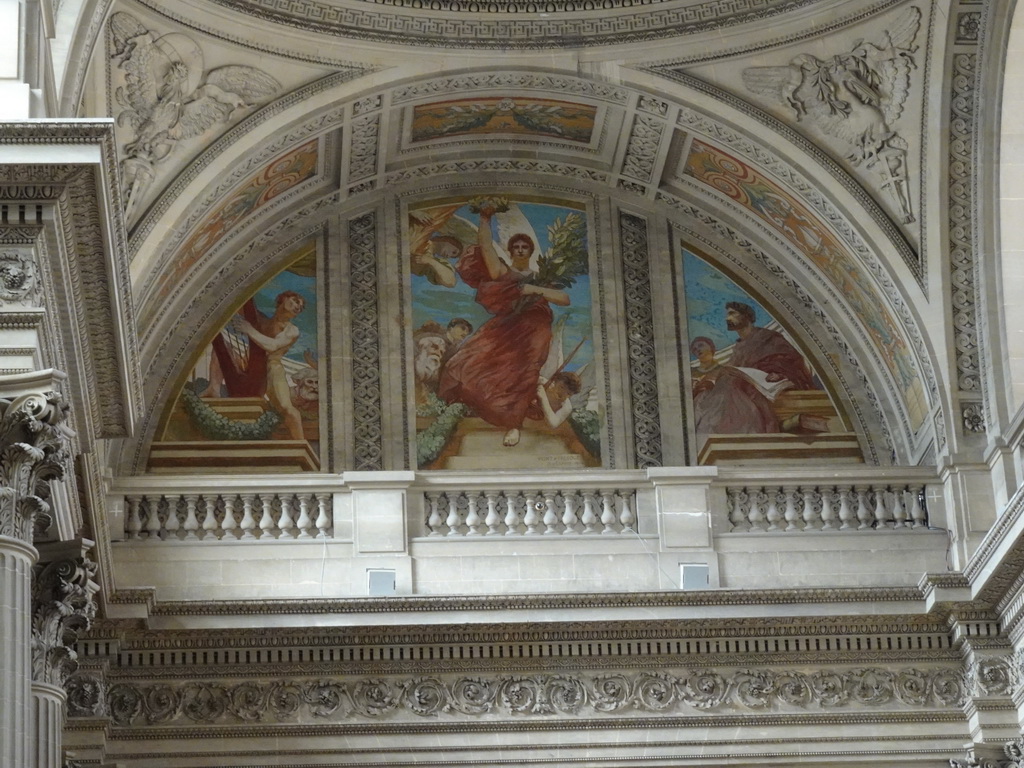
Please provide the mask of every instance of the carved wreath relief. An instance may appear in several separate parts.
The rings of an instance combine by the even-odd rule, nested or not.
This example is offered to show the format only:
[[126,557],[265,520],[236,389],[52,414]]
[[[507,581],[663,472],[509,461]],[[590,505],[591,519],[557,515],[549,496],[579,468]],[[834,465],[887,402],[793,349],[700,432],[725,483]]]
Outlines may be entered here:
[[785,66],[747,68],[743,72],[743,84],[752,92],[772,97],[792,109],[798,121],[806,118],[824,133],[845,143],[846,159],[856,166],[862,165],[877,174],[880,183],[901,213],[903,224],[915,221],[907,177],[907,141],[893,127],[901,115],[909,92],[910,71],[916,67],[914,55],[919,48],[913,44],[921,24],[921,11],[913,6],[884,33],[880,44],[861,40],[848,51],[824,60],[810,54],[799,54]]
[[121,165],[126,215],[131,217],[154,179],[157,167],[174,151],[178,142],[199,136],[216,124],[234,121],[244,111],[273,96],[282,87],[277,80],[262,70],[247,66],[231,65],[205,71],[202,50],[192,38],[180,33],[171,33],[160,36],[146,28],[130,14],[118,11],[111,18],[109,24],[113,47],[112,59],[124,76],[124,84],[115,90],[115,100],[122,110],[117,116],[117,126],[129,126],[134,137],[122,147],[124,158]]

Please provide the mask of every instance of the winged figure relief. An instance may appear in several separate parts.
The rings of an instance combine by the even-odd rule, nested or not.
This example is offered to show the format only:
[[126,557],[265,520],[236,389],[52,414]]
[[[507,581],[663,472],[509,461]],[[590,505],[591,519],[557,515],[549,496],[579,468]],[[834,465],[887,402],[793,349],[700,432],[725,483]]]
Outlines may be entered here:
[[784,66],[747,68],[743,73],[744,86],[751,92],[771,97],[792,109],[797,119],[810,121],[822,132],[846,144],[846,158],[855,165],[861,165],[878,173],[882,186],[892,198],[906,224],[915,221],[907,178],[907,142],[893,127],[901,116],[910,88],[910,73],[915,67],[914,55],[918,48],[913,44],[921,25],[921,10],[912,6],[886,31],[880,44],[860,40],[847,52],[824,59],[801,53]]
[[248,109],[277,93],[282,87],[277,80],[262,70],[248,66],[228,65],[205,71],[202,50],[190,37],[180,33],[171,33],[159,36],[147,29],[133,16],[123,11],[112,14],[109,24],[113,48],[112,58],[124,75],[124,85],[115,89],[115,100],[123,110],[117,115],[117,125],[130,127],[134,138],[125,145],[121,168],[127,217],[131,216],[154,178],[156,166],[169,156],[179,141],[199,136],[215,124],[230,122],[243,110]]

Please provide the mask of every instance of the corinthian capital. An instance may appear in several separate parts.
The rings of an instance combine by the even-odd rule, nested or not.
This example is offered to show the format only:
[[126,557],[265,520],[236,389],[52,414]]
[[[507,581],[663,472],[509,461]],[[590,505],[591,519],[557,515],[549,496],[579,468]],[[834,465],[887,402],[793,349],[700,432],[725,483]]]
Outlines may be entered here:
[[45,387],[64,377],[55,370],[0,378],[0,534],[31,543],[35,527],[46,528],[49,521],[49,486],[51,481],[62,478],[69,455],[70,438],[75,434],[66,424],[68,409],[60,393]]
[[[89,628],[97,608],[94,596],[100,587],[93,579],[98,566],[82,553],[93,544],[86,539],[49,546],[62,549],[57,559],[38,563],[33,570],[32,596],[33,600],[32,639],[33,680],[63,687],[68,678],[77,668],[77,654],[74,648],[80,632]],[[47,553],[44,548],[42,555],[45,561]]]

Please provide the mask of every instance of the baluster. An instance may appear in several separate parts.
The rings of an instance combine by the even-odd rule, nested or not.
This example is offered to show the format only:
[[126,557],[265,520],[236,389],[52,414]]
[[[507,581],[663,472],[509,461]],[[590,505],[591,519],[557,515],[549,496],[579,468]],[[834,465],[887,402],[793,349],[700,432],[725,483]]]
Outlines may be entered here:
[[887,492],[885,487],[874,489],[875,499],[875,505],[873,514],[875,519],[875,526],[876,530],[883,530],[888,527],[889,515],[886,503],[887,499]]
[[516,497],[505,493],[506,505],[506,514],[504,520],[506,528],[505,535],[507,536],[520,535],[519,527],[520,521],[520,516],[517,508]]
[[487,507],[487,512],[485,520],[488,529],[486,535],[500,535],[501,517],[497,510],[498,494],[491,492],[486,493]]
[[466,519],[466,524],[468,528],[467,535],[472,536],[483,535],[483,522],[478,511],[479,492],[466,493],[468,508]]
[[744,488],[739,491],[739,500],[742,505],[747,508],[747,517],[749,521],[751,531],[762,531],[766,530],[765,514],[760,503],[761,499],[760,495],[756,489],[752,492],[748,488]]
[[216,532],[218,525],[216,514],[216,495],[204,494],[203,498],[205,509],[205,513],[202,526],[204,532],[203,541],[214,541],[218,539]]
[[634,498],[632,494],[628,492],[624,494],[620,492],[619,494],[622,500],[622,509],[619,518],[622,533],[633,532],[633,525],[635,521],[635,516],[632,508],[631,499]]
[[594,509],[596,498],[594,494],[590,493],[584,493],[584,510],[582,520],[584,527],[583,534],[590,534],[596,533],[596,526],[598,519]]
[[784,517],[786,521],[786,531],[799,530],[799,526],[795,522],[801,518],[796,509],[797,487],[783,487],[782,492],[784,496],[785,504],[785,508]]
[[742,500],[743,494],[742,489],[736,488],[727,488],[727,495],[729,500],[730,512],[729,517],[733,531],[743,531],[750,530],[750,526],[747,521],[747,516],[743,508]]
[[430,531],[429,536],[441,536],[440,529],[443,522],[439,511],[440,493],[429,493],[427,496],[429,503],[429,512],[427,524]]
[[448,528],[448,536],[457,536],[461,535],[459,529],[461,522],[461,518],[458,507],[460,493],[447,492],[446,495],[448,502],[448,514],[445,523]]
[[924,495],[925,488],[921,486],[911,486],[910,491],[912,498],[912,503],[910,516],[913,521],[912,528],[918,528],[927,527],[927,512]]
[[184,496],[186,503],[186,515],[184,524],[185,540],[198,540],[196,532],[199,528],[199,525],[196,513],[196,506],[199,496],[196,494],[189,494]]
[[602,508],[602,512],[600,520],[603,526],[602,534],[612,534],[616,533],[614,526],[617,521],[617,516],[614,509],[614,498],[613,491],[601,491]]
[[765,516],[768,523],[768,531],[775,531],[780,530],[778,523],[783,518],[778,509],[778,492],[767,489],[762,490],[767,500],[767,508]]
[[576,510],[576,491],[563,492],[562,495],[564,506],[562,518],[563,528],[563,535],[577,534],[576,527],[579,521]]
[[907,520],[907,513],[904,504],[905,489],[902,487],[892,488],[893,502],[893,507],[892,512],[894,529],[898,529],[904,527],[909,527]]
[[318,530],[317,539],[326,539],[332,524],[332,519],[331,515],[328,511],[328,503],[333,498],[328,494],[324,493],[316,494],[316,499],[318,507],[318,513],[315,525]]
[[835,519],[835,510],[834,506],[835,496],[834,489],[827,488],[819,489],[822,506],[821,512],[822,530],[834,530],[833,520]]
[[256,527],[256,523],[253,514],[253,506],[255,498],[255,494],[241,494],[241,498],[243,503],[243,517],[240,526],[242,530],[241,540],[250,540],[255,538],[253,531]]
[[314,525],[309,510],[310,496],[306,494],[299,494],[296,496],[299,506],[299,516],[295,526],[299,529],[298,539],[309,539],[314,538],[310,531]]
[[276,526],[273,516],[273,494],[260,494],[260,499],[262,507],[262,515],[259,524],[261,531],[260,540],[275,538],[273,532]]
[[555,492],[546,492],[544,496],[545,510],[542,521],[545,527],[544,535],[552,535],[560,533],[556,528],[560,520],[555,511]]
[[279,532],[278,538],[283,539],[291,539],[295,538],[294,530],[295,524],[291,511],[292,495],[288,494],[279,496],[281,512],[278,524]]
[[850,503],[850,496],[853,489],[849,486],[838,487],[837,491],[840,500],[839,513],[840,526],[839,530],[847,530],[851,528],[851,523],[853,519],[853,514]]
[[802,518],[804,525],[804,530],[817,530],[820,519],[820,512],[816,503],[816,489],[812,486],[804,486],[802,489],[803,505]]
[[234,506],[237,495],[230,494],[222,497],[224,504],[224,519],[221,526],[223,533],[222,539],[235,540],[239,537],[236,531],[238,524],[235,517]]
[[523,521],[526,526],[526,535],[535,535],[538,533],[537,528],[541,520],[539,512],[542,507],[537,498],[541,495],[539,491],[537,493],[529,492],[526,497],[526,505],[525,516]]
[[162,527],[159,515],[159,508],[163,497],[154,497],[145,496],[148,512],[145,528],[148,540],[156,540],[161,538],[161,533]]
[[128,519],[126,523],[126,530],[129,539],[134,540],[140,539],[140,533],[142,529],[142,521],[139,512],[139,508],[141,501],[141,497],[137,495],[125,496],[125,501],[128,508]]
[[871,527],[872,519],[872,514],[867,504],[867,495],[870,489],[865,486],[854,487],[857,498],[857,508],[856,515],[859,522],[858,530],[867,529]]
[[164,528],[167,540],[174,540],[178,539],[178,532],[180,528],[180,522],[178,516],[178,505],[181,497],[165,497],[167,504],[167,514]]

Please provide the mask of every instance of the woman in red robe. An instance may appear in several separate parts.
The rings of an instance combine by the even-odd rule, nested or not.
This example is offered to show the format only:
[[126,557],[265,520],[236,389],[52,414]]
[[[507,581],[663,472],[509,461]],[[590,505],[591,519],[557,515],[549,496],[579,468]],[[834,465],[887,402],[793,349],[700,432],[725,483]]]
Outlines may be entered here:
[[493,317],[481,326],[446,363],[442,371],[438,394],[444,401],[465,403],[477,417],[506,430],[502,443],[509,447],[518,444],[523,421],[536,394],[540,371],[547,357],[552,338],[552,311],[549,303],[566,306],[571,302],[565,291],[534,285],[528,281],[534,276],[529,267],[535,244],[527,234],[514,234],[507,243],[511,265],[505,264],[498,256],[491,234],[491,220],[495,212],[493,206],[482,206],[476,246],[468,247],[457,265],[457,271],[465,283],[476,290],[476,299]]

